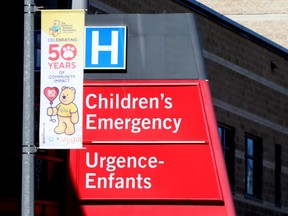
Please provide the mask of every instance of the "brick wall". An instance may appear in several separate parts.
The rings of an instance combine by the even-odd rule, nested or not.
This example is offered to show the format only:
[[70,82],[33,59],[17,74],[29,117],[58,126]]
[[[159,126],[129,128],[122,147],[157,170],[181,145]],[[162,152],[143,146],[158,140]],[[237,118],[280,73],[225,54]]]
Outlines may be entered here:
[[287,0],[276,0],[272,1],[266,0],[251,1],[247,0],[224,0],[220,1],[210,0],[199,0],[198,2],[224,15],[242,25],[261,35],[274,42],[288,49],[288,24],[288,4]]

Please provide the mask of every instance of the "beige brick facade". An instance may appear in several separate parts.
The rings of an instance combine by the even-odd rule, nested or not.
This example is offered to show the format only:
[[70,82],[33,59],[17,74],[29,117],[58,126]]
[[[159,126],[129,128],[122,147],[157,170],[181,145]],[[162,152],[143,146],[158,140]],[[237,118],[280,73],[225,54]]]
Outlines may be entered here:
[[200,3],[216,11],[221,14],[261,35],[274,42],[288,49],[288,0],[274,0],[276,1],[260,0],[253,1],[245,0],[223,0],[219,1],[211,0],[199,0]]

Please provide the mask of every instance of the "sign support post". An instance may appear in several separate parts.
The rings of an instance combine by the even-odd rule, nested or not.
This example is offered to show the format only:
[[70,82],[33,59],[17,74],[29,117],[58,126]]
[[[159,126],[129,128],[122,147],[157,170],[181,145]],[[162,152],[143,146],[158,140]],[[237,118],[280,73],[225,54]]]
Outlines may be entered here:
[[34,160],[36,149],[34,143],[34,12],[35,6],[33,0],[24,0],[24,38],[23,45],[24,43],[23,76],[23,112],[22,147],[22,191],[21,216],[34,216]]

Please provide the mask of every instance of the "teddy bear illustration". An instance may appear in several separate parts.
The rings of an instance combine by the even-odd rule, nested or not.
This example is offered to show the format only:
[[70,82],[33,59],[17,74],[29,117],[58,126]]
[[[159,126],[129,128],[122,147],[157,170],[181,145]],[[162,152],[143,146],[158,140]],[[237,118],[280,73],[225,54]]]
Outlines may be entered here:
[[55,116],[57,115],[58,120],[58,124],[54,129],[55,134],[60,134],[64,133],[68,135],[70,135],[74,134],[75,130],[75,125],[79,120],[79,116],[78,109],[75,103],[73,103],[74,99],[75,99],[76,89],[73,87],[67,87],[63,86],[59,95],[59,99],[60,103],[55,107],[49,107],[47,110],[47,115],[50,116]]
[[60,34],[61,32],[60,21],[58,20],[54,20],[53,25],[53,26],[49,28],[49,33],[55,37],[56,36]]

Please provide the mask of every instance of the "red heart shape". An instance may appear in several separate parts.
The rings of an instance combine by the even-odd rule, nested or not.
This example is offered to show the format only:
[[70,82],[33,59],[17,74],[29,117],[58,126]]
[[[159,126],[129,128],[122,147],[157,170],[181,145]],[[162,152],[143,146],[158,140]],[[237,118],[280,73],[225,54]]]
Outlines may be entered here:
[[44,90],[44,94],[48,99],[51,103],[56,97],[57,97],[59,93],[59,89],[56,87],[46,87]]

